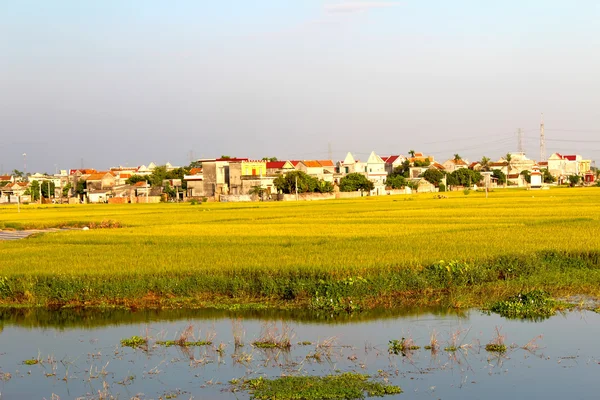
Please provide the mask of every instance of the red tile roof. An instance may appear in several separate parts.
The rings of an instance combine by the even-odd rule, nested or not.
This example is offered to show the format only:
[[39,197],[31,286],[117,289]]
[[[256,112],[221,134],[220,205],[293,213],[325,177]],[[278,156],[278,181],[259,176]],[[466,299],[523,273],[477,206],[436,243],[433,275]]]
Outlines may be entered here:
[[193,168],[191,169],[190,170],[189,176],[190,175],[196,175],[202,173],[202,169],[200,168]]
[[266,163],[266,168],[269,169],[279,169],[283,168],[286,163],[286,161],[271,161]]
[[313,160],[312,160],[305,160],[301,162],[307,167],[312,168],[318,168],[323,166],[317,161]]
[[217,161],[221,161],[236,162],[249,161],[249,159],[247,158],[219,158],[215,160]]
[[146,187],[147,183],[148,182],[142,181],[138,182],[137,182],[132,186],[139,187]]
[[397,161],[400,157],[399,155],[391,155],[393,156],[385,157],[381,157],[383,161],[387,164],[392,164]]
[[301,162],[298,160],[290,160],[290,163],[295,167]]
[[0,177],[0,181],[7,181],[11,180],[12,177],[9,175],[3,175],[1,176]]
[[326,167],[335,167],[335,166],[332,160],[318,160],[318,162],[321,166]]

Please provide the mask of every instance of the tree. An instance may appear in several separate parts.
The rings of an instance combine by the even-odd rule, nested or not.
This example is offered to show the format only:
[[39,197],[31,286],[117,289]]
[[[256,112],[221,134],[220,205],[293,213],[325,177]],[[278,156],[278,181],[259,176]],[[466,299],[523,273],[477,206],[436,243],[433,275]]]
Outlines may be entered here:
[[188,170],[191,170],[193,168],[202,168],[202,161],[192,161],[187,167]]
[[528,170],[525,170],[521,171],[520,175],[522,175],[527,183],[531,183],[531,172]]
[[436,168],[430,168],[421,174],[421,175],[424,179],[433,184],[437,187],[440,183],[444,176],[444,174]]
[[31,196],[32,201],[38,201],[40,198],[40,186],[39,181],[35,180],[31,182],[29,190],[29,193]]
[[263,157],[262,160],[264,161],[273,162],[278,161],[277,157]]
[[176,196],[176,190],[167,182],[164,187],[162,191],[166,194],[168,199],[173,198]]
[[457,183],[452,183],[452,185],[470,186],[476,184],[480,182],[482,178],[481,174],[477,171],[474,171],[467,168],[461,168],[456,170],[449,175],[454,178],[452,181]]
[[86,185],[86,181],[81,179],[80,178],[77,182],[76,188],[75,190],[75,194],[80,195],[80,196],[85,194]]
[[387,187],[391,187],[393,189],[399,189],[403,187],[407,186],[407,181],[405,177],[401,175],[390,175],[386,180],[386,185]]
[[489,171],[490,169],[490,162],[491,162],[490,158],[483,156],[481,159],[480,163],[481,165],[481,171]]
[[494,177],[498,180],[498,184],[505,184],[506,182],[506,174],[504,174],[501,170],[497,169],[495,169],[494,171],[493,169],[492,176]]
[[314,192],[319,183],[317,179],[301,171],[291,171],[284,175],[277,177],[273,182],[279,191],[285,194],[291,194],[296,192],[296,181],[297,183],[298,193]]
[[15,176],[15,177],[22,178],[24,177],[24,173],[23,172],[16,169],[14,169],[11,174]]
[[68,197],[71,189],[72,187],[71,183],[68,183],[63,187],[62,192],[62,196],[64,197]]
[[334,191],[334,187],[332,183],[324,180],[320,180],[317,185],[315,189],[316,192],[321,193],[331,193]]
[[232,158],[231,156],[225,155],[221,155],[220,159],[227,160]]
[[409,178],[410,168],[410,162],[409,160],[405,160],[402,164],[394,168],[393,172],[389,175],[388,179],[395,176],[401,176],[405,178]]
[[552,175],[547,168],[545,168],[540,170],[541,174],[542,172],[542,179],[544,183],[554,183],[556,180],[557,179],[553,176]]
[[255,195],[258,196],[259,200],[259,201],[263,201],[264,194],[266,190],[260,186],[259,185],[255,185],[257,186],[253,186],[249,191],[249,194],[253,196]]
[[360,190],[363,191],[370,191],[374,189],[374,184],[363,175],[359,173],[350,173],[342,178],[340,181],[340,191],[345,192],[351,192]]
[[578,185],[581,179],[582,178],[578,175],[570,175],[568,178],[571,187]]
[[166,165],[162,165],[160,166],[156,166],[149,177],[148,178],[150,182],[153,187],[161,187],[164,180],[167,179],[167,169]]
[[133,185],[139,182],[143,182],[147,180],[148,178],[144,176],[140,175],[136,175],[134,174],[127,179],[125,183],[129,185]]
[[459,154],[454,154],[454,161],[458,161],[463,159],[462,158]]
[[43,198],[51,198],[51,196],[54,196],[55,192],[55,183],[51,181],[47,181],[40,184]]
[[409,152],[408,152],[411,157],[414,158],[415,156],[415,151],[413,150],[409,150]]
[[426,167],[430,165],[431,164],[429,158],[424,159],[426,160],[415,160],[413,163],[414,166],[417,167]]

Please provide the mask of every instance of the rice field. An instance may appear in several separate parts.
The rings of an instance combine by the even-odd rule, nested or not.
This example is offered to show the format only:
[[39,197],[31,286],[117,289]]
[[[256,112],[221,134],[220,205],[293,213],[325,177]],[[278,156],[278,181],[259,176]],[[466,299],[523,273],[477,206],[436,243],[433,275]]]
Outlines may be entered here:
[[[116,304],[201,306],[223,301],[276,301],[306,304],[320,297],[334,298],[343,306],[350,299],[422,297],[431,290],[440,295],[495,292],[508,293],[532,286],[541,286],[555,293],[596,294],[600,281],[599,265],[600,243],[600,188],[558,188],[544,191],[496,190],[486,199],[483,192],[452,192],[441,198],[432,194],[378,197],[316,202],[260,203],[150,204],[23,206],[18,214],[15,206],[0,206],[0,229],[35,229],[65,226],[94,226],[99,229],[65,231],[37,235],[24,240],[0,242],[0,302],[7,304],[46,305],[83,305]],[[452,302],[457,305],[483,302],[473,296]],[[120,227],[102,229],[103,224]]]

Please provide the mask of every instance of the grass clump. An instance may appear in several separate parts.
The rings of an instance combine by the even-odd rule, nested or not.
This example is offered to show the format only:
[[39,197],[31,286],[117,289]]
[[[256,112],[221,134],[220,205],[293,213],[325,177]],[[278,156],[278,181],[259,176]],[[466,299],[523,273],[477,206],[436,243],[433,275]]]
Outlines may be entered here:
[[407,352],[420,349],[420,346],[416,345],[412,339],[403,337],[401,340],[394,339],[389,341],[388,348],[388,353],[397,355],[400,354],[405,355]]
[[506,318],[519,319],[542,319],[551,317],[560,309],[565,305],[556,301],[550,297],[548,293],[542,290],[534,290],[532,291],[512,296],[506,300],[494,303],[490,308],[491,311],[497,313]]
[[39,363],[39,360],[37,359],[26,359],[28,360],[24,360],[23,363],[25,365],[35,365]]
[[269,379],[260,378],[244,381],[242,388],[251,392],[251,399],[276,399],[280,400],[303,399],[307,400],[328,399],[362,399],[368,397],[389,395],[402,393],[401,387],[370,381],[368,375],[349,372],[337,375],[329,375],[320,377],[302,376],[295,377],[291,376]]
[[137,336],[131,336],[133,337],[122,339],[120,344],[124,347],[129,347],[136,348],[146,346],[148,343],[148,339],[143,337]]
[[293,336],[293,333],[287,324],[283,323],[280,330],[275,323],[267,323],[263,325],[260,337],[256,340],[252,342],[252,346],[257,348],[268,349],[277,348],[286,350],[291,348],[291,340]]
[[503,344],[498,344],[488,343],[485,347],[486,351],[491,352],[495,352],[502,353],[506,352],[507,347]]
[[168,340],[164,341],[156,341],[156,344],[162,346],[168,347],[177,346],[185,347],[202,346],[208,346],[212,345],[212,341],[186,341],[182,342],[178,340]]

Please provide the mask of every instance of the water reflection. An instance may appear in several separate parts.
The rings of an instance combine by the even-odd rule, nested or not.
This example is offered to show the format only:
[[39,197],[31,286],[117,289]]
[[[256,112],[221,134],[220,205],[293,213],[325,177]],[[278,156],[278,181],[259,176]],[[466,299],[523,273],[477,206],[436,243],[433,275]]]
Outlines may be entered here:
[[[324,375],[350,371],[369,374],[376,380],[401,386],[404,391],[398,398],[425,399],[453,399],[476,398],[497,399],[531,397],[594,399],[600,370],[600,352],[595,345],[600,319],[599,314],[574,312],[556,316],[540,323],[513,321],[475,311],[459,314],[439,310],[379,310],[372,313],[319,320],[310,312],[234,312],[218,310],[129,311],[123,310],[84,310],[4,309],[0,315],[4,329],[0,335],[0,398],[141,398],[249,398],[247,391],[234,392],[238,385],[231,383],[261,377]],[[135,335],[148,339],[147,345],[135,348],[121,346],[121,340]],[[289,340],[290,346],[263,348],[253,345],[266,338],[282,341]],[[496,340],[501,335],[507,347],[505,352],[486,352],[485,345]],[[390,341],[410,343],[417,347],[390,353]],[[184,337],[183,342],[211,342],[207,344],[190,346],[164,345],[162,341],[177,341]],[[426,350],[435,341],[438,345]]]

